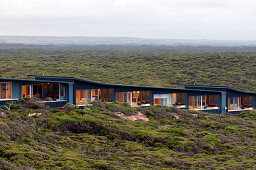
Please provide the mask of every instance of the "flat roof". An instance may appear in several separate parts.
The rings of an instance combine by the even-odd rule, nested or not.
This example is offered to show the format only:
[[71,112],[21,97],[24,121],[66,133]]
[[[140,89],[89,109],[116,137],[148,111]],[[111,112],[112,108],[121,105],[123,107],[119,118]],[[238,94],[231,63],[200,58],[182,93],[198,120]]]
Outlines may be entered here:
[[228,86],[222,86],[208,85],[184,85],[186,89],[187,88],[193,87],[198,88],[205,88],[216,89],[221,90],[219,89],[224,89],[238,92],[242,93],[255,94],[256,94],[256,92],[249,92],[241,90],[236,89]]
[[62,81],[53,81],[43,80],[39,80],[25,79],[21,79],[7,78],[0,78],[0,83],[1,81],[1,80],[8,81],[22,81],[31,82],[35,82],[50,83],[68,83],[70,82]]
[[182,88],[184,89],[178,88],[161,87],[145,86],[140,86],[128,85],[112,84],[103,83],[87,80],[79,78],[74,77],[58,76],[54,76],[38,75],[28,75],[29,77],[42,78],[48,78],[52,79],[56,78],[63,79],[71,80],[75,81],[75,80],[83,82],[95,84],[108,86],[125,87],[130,88],[128,87],[135,88],[142,88],[155,89],[164,90],[168,90],[191,91],[206,92],[217,93],[221,93],[221,91],[212,90],[208,90],[200,89],[201,90],[195,89],[188,89]]
[[[21,81],[34,82],[53,83],[71,83],[75,81],[80,81],[82,82],[94,84],[108,86],[120,87],[131,88],[144,88],[151,89],[168,90],[172,90],[192,92],[194,91],[201,92],[220,93],[224,91],[220,89],[231,90],[237,92],[249,94],[256,94],[255,92],[248,92],[240,90],[235,89],[227,86],[223,86],[205,85],[182,85],[186,88],[175,88],[163,87],[143,86],[126,85],[116,84],[110,84],[93,81],[79,78],[67,76],[55,76],[37,75],[28,75],[28,77],[32,77],[36,78],[32,80],[30,79],[16,79],[4,78],[0,78],[0,82],[1,80],[10,81]],[[44,78],[53,79],[53,80],[43,80],[39,78]],[[59,79],[62,81],[56,80],[58,81],[54,80],[54,79]],[[210,88],[208,89],[203,89],[205,88]],[[189,88],[192,87],[194,88]],[[193,89],[196,88],[198,89]]]

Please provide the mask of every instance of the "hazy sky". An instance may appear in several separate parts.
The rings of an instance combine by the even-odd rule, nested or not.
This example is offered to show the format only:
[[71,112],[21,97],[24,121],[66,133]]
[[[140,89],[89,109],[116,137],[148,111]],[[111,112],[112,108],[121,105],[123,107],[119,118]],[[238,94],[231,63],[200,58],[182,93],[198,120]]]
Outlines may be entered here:
[[186,39],[216,39],[239,40],[256,40],[256,0],[0,0],[0,35],[44,35],[71,36],[123,36],[130,37],[153,38]]

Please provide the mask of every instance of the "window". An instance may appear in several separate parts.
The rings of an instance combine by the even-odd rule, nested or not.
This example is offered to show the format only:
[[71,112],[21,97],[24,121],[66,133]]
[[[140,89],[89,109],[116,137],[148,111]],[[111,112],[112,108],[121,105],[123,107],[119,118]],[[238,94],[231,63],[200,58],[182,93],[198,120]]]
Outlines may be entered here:
[[91,101],[91,90],[83,89],[79,90],[76,90],[76,105],[85,105],[90,103]]
[[184,93],[168,93],[166,94],[154,94],[154,105],[162,105],[169,106],[173,105],[178,108],[184,108],[186,107],[185,102],[186,104],[186,94]]
[[65,87],[60,87],[60,96],[63,97],[65,96]]
[[[130,99],[130,93],[129,92],[116,92],[116,101],[118,102],[120,102],[125,103],[123,102],[129,103]],[[127,94],[129,93],[129,95]]]
[[31,97],[31,86],[22,86],[22,90],[23,94],[22,92],[23,95],[21,96],[26,97]]
[[154,105],[165,105],[165,106],[169,105],[169,104],[171,100],[171,95],[169,94],[154,94]]
[[0,99],[10,99],[11,97],[11,83],[9,82],[7,83],[0,83],[0,92],[1,90],[0,95]]
[[218,108],[219,99],[219,95],[204,95],[202,96],[189,96],[189,109],[196,109],[194,110],[201,109],[218,109],[219,107]]

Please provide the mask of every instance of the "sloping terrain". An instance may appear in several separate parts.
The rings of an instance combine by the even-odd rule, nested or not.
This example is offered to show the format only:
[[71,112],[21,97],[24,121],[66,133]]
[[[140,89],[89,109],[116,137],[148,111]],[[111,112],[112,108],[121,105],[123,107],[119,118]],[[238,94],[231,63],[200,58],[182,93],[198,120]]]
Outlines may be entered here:
[[[85,169],[118,169],[151,168],[156,169],[163,168],[188,169],[186,168],[199,169],[221,168],[238,169],[256,169],[256,114],[254,111],[242,113],[240,116],[226,115],[208,114],[200,112],[180,110],[170,107],[130,108],[128,105],[119,103],[104,103],[97,101],[82,110],[67,104],[63,110],[51,109],[31,99],[21,99],[16,103],[12,104],[9,111],[2,107],[0,114],[0,169]],[[148,117],[149,121],[134,121],[123,119],[116,115],[117,112],[127,116],[136,115],[139,111],[141,115]]]

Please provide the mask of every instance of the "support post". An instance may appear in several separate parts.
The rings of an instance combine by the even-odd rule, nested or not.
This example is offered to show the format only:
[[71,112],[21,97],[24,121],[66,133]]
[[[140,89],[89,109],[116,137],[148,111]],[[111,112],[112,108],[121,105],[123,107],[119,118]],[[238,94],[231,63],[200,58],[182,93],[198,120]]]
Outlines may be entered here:
[[227,112],[227,97],[226,92],[221,92],[220,97],[220,113],[223,114]]
[[69,83],[68,97],[68,102],[72,104],[74,104],[75,98],[76,96],[74,94],[75,90],[74,92],[74,83]]

